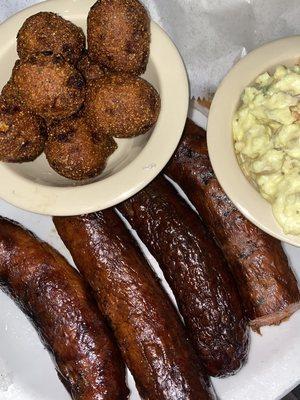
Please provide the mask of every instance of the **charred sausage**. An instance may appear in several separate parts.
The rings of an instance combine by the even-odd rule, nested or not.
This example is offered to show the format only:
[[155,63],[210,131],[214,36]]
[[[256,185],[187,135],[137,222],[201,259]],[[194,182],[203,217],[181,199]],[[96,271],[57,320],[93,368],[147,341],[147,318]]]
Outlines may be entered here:
[[71,253],[76,264],[94,291],[99,306],[111,325],[125,361],[134,376],[141,397],[146,400],[203,400],[214,398],[206,381],[201,374],[199,364],[186,336],[184,328],[171,302],[160,285],[157,278],[149,266],[124,224],[114,210],[110,209],[105,211],[83,216],[64,218],[54,218],[55,225],[63,241]]
[[284,320],[290,317],[299,307],[300,296],[297,281],[290,267],[280,242],[262,231],[245,218],[235,207],[220,186],[214,174],[208,155],[205,132],[188,119],[185,129],[183,138],[174,156],[166,170],[167,175],[180,185],[197,209],[204,222],[211,231],[221,248],[231,268],[253,328],[259,331],[260,327],[266,325],[279,324]]
[[103,319],[99,316],[99,312],[79,274],[68,264],[66,260],[47,244],[42,242],[20,226],[8,220],[0,218],[0,285],[26,313],[32,320],[40,334],[42,339],[56,361],[58,374],[64,384],[74,400],[122,400],[128,398],[128,391],[125,381],[125,367],[113,338]]
[[164,273],[165,277],[173,291],[182,315],[190,333],[191,340],[208,374],[214,376],[223,376],[232,374],[238,370],[246,360],[248,349],[248,336],[247,321],[243,311],[235,283],[221,251],[202,224],[198,216],[182,199],[170,183],[164,177],[159,177],[143,190],[133,197],[118,206],[119,209],[128,220],[157,260]]

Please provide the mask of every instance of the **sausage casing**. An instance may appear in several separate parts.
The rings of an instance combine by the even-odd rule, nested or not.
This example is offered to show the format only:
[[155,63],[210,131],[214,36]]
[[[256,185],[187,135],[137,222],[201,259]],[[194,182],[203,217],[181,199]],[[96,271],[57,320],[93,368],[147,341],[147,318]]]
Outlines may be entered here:
[[180,185],[197,209],[204,222],[211,231],[226,257],[236,281],[243,301],[254,330],[259,330],[260,326],[278,324],[293,314],[299,307],[300,296],[297,281],[290,267],[286,256],[279,241],[263,232],[244,217],[236,208],[221,188],[214,174],[208,155],[205,132],[188,119],[185,129],[183,138],[173,158],[167,168],[166,173],[176,182]]
[[40,241],[20,226],[8,220],[0,218],[0,286],[7,292],[32,320],[40,334],[43,341],[56,361],[58,374],[64,384],[74,400],[123,400],[128,398],[128,391],[125,381],[125,367],[111,333],[104,322],[100,317],[97,307],[88,294],[88,290],[78,272],[69,265],[66,260],[47,244]]
[[114,210],[111,209],[85,216],[58,218],[54,218],[55,225],[63,241],[71,253],[76,264],[94,291],[99,307],[110,322],[124,359],[132,373],[135,379],[141,397],[146,400],[203,400],[214,398],[207,384],[206,380],[202,377],[198,361],[186,337],[186,333],[177,313],[170,300],[161,287],[158,280],[123,223]]
[[198,216],[182,199],[170,183],[164,177],[159,177],[138,194],[118,206],[119,209],[128,220],[157,260],[164,273],[165,277],[173,291],[182,315],[188,328],[194,347],[197,351],[208,374],[214,376],[223,376],[232,374],[238,370],[246,360],[248,351],[248,334],[247,323],[235,283],[221,251],[202,224]]

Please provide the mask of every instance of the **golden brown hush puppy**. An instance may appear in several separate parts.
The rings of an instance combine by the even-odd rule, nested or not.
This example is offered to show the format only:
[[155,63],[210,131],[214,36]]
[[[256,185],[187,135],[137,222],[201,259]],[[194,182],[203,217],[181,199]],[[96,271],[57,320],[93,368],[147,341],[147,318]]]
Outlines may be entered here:
[[63,57],[58,55],[51,55],[47,53],[32,55],[17,64],[13,71],[12,82],[16,89],[18,98],[21,106],[46,119],[61,119],[69,116],[77,112],[84,102],[85,92],[85,82],[83,77],[72,65],[65,61]]
[[146,10],[142,4],[137,0],[98,0],[89,12],[88,21],[88,49],[90,58],[110,70],[118,72],[125,72],[139,75],[145,72],[149,56],[150,46],[150,19]]
[[112,137],[105,136],[101,138],[94,134],[83,118],[79,116],[75,116],[58,122],[48,127],[48,139],[45,148],[45,154],[50,165],[57,173],[67,178],[75,180],[82,180],[95,177],[101,173],[104,169],[108,158],[116,149],[117,145]]
[[50,52],[63,55],[65,59],[71,63],[75,63],[78,61],[85,46],[85,37],[82,29],[78,27],[71,22],[66,20],[58,15],[50,12],[40,12],[26,19],[17,36],[17,49],[20,59],[23,59],[32,54],[46,52]]
[[140,77],[126,74],[106,74],[101,78],[88,85],[86,97],[85,114],[88,122],[99,135],[110,135],[120,138],[128,138],[137,136],[146,133],[157,121],[160,110],[160,97],[154,87]]
[[46,137],[44,124],[41,118],[34,116],[31,112],[10,108],[5,101],[1,97],[0,102],[0,161],[9,162],[21,163],[35,160],[43,151]]

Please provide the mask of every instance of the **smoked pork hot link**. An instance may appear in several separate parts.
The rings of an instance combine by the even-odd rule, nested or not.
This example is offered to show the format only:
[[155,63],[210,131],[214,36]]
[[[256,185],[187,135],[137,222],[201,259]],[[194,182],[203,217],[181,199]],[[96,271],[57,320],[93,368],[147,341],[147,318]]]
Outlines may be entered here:
[[279,324],[293,314],[299,307],[300,296],[297,281],[290,267],[280,242],[262,231],[245,218],[236,208],[221,188],[214,174],[208,155],[205,131],[195,125],[192,121],[188,120],[185,129],[183,137],[177,150],[166,170],[166,174],[180,185],[197,209],[204,222],[214,236],[221,248],[230,266],[249,317],[251,321],[252,328],[259,331],[261,326]]
[[197,214],[185,203],[171,184],[164,177],[159,177],[143,190],[117,207],[128,220],[158,262],[176,298],[178,305],[189,331],[191,340],[208,374],[214,376],[223,376],[232,374],[241,368],[247,357],[248,349],[248,332],[247,323],[235,283],[221,251],[202,224]]
[[76,264],[93,290],[100,308],[110,323],[124,358],[135,379],[141,397],[145,400],[206,400],[215,398],[201,373],[197,358],[187,338],[186,333],[178,315],[170,300],[163,290],[158,280],[130,234],[121,220],[114,210],[110,209],[90,215],[76,217],[54,218],[54,222],[63,241],[71,253]]
[[69,265],[66,260],[47,244],[38,240],[35,236],[12,221],[0,217],[0,287],[5,290],[33,321],[45,344],[55,359],[59,376],[74,400],[124,400],[128,398],[128,391],[125,381],[125,367],[111,333],[101,317],[96,305],[89,295],[88,290],[78,272]]

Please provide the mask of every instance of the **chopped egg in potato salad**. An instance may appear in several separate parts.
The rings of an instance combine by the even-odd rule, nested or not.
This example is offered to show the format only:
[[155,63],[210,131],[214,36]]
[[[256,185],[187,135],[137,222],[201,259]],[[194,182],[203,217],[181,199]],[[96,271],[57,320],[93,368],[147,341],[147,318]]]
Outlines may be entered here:
[[273,212],[276,219],[286,234],[300,235],[300,65],[289,68],[282,66],[278,66],[274,74],[264,73],[257,78],[253,85],[246,88],[241,99],[241,105],[235,114],[233,122],[233,135],[236,154],[243,172],[259,191],[264,198],[272,204]]

